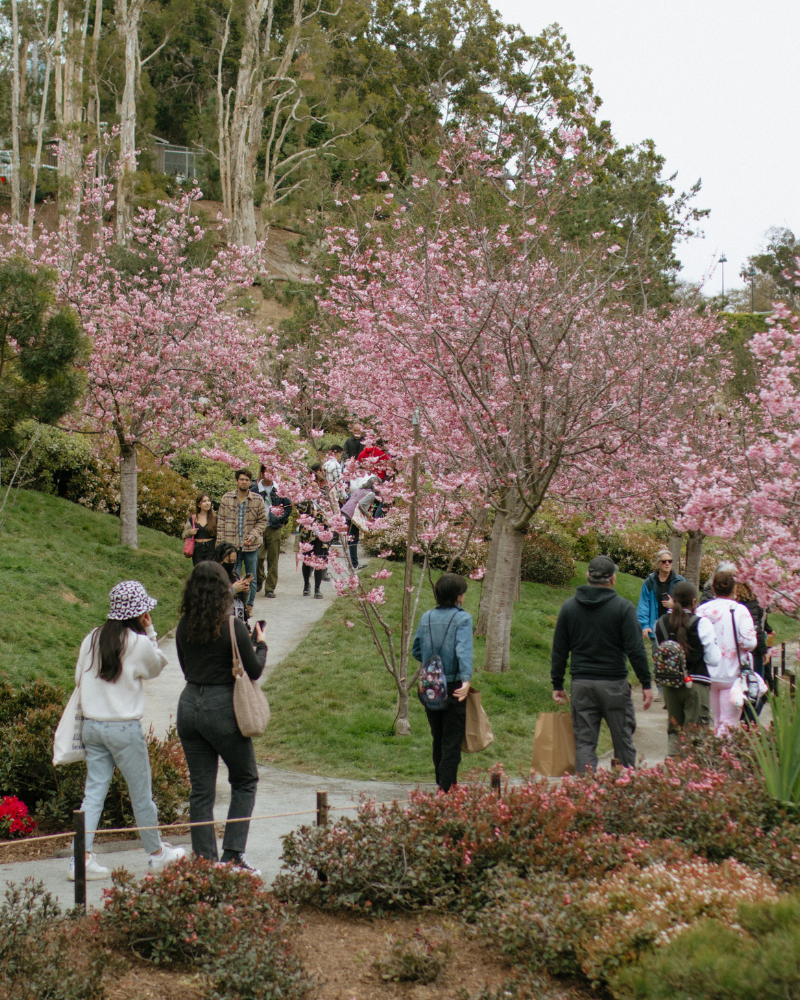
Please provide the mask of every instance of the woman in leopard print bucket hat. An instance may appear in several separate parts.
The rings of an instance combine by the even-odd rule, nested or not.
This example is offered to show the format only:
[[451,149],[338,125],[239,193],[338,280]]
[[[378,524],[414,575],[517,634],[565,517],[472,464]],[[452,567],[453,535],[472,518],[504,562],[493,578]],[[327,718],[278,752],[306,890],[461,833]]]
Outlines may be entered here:
[[[110,607],[106,622],[86,636],[81,646],[75,678],[80,687],[87,774],[83,803],[86,826],[86,879],[103,879],[109,876],[109,870],[98,862],[91,849],[115,766],[119,768],[128,786],[137,827],[156,827],[158,822],[157,808],[152,798],[151,775],[148,751],[141,725],[145,704],[143,681],[158,676],[169,661],[158,646],[150,612],[157,604],[139,581],[120,582],[110,592]],[[184,856],[185,852],[162,841],[157,829],[141,830],[142,847],[150,854],[149,868],[155,870]],[[73,859],[68,874],[70,881],[75,877]]]

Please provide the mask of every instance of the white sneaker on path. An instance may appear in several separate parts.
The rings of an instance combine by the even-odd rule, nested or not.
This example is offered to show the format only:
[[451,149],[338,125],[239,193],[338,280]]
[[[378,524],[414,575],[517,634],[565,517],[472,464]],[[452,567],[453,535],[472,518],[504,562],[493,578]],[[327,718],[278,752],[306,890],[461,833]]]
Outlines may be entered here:
[[[93,852],[85,862],[85,877],[87,881],[104,879],[110,877],[110,869],[99,864]],[[75,860],[73,855],[70,861],[67,877],[69,881],[75,881]]]
[[166,842],[162,842],[162,846],[161,851],[157,854],[151,855],[148,863],[150,871],[157,871],[185,857],[186,853],[183,847],[175,847]]

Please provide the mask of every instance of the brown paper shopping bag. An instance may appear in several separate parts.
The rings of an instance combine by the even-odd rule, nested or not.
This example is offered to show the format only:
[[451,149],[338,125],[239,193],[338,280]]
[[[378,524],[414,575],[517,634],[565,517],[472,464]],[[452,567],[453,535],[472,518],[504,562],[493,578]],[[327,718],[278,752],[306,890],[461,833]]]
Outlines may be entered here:
[[537,720],[533,740],[532,771],[545,777],[558,777],[575,772],[575,745],[571,714],[567,712],[555,712],[553,713],[539,713]]
[[492,729],[486,713],[482,706],[480,693],[477,689],[471,688],[467,695],[465,736],[462,742],[462,752],[473,753],[479,752],[487,748],[494,740]]

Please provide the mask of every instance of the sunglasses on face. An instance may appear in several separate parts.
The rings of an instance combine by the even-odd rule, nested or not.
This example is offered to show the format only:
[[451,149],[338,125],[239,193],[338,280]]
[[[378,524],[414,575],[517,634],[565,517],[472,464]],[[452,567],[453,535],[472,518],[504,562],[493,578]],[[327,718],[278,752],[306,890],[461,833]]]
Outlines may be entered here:
[[663,559],[659,561],[664,565],[672,564],[673,560],[671,559]]

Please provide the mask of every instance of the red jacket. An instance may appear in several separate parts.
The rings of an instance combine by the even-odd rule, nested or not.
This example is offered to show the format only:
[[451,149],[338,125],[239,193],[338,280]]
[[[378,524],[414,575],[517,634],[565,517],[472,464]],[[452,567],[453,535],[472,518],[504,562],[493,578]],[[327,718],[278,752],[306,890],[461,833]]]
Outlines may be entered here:
[[358,457],[358,462],[367,465],[370,471],[377,475],[381,480],[385,480],[388,474],[391,470],[391,460],[390,455],[377,446],[372,446],[362,450]]

